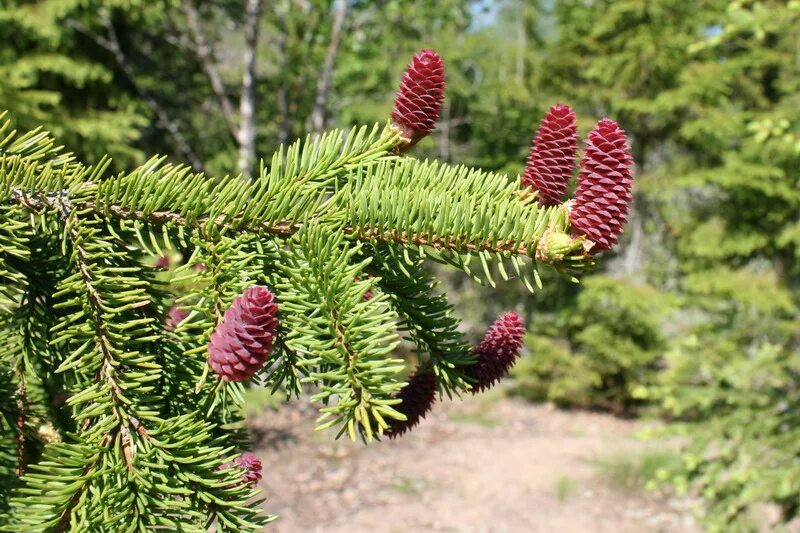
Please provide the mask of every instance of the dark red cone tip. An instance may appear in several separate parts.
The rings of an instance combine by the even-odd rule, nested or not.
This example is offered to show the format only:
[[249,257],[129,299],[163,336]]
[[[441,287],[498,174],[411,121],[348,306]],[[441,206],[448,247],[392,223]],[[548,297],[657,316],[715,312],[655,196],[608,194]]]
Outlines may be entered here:
[[262,463],[256,456],[250,453],[244,453],[232,461],[224,464],[220,467],[221,471],[227,469],[235,465],[245,470],[241,477],[241,482],[250,484],[255,487],[262,478]]
[[396,410],[406,416],[406,420],[392,420],[385,434],[391,438],[395,438],[410,430],[420,422],[431,409],[435,401],[438,388],[436,375],[428,370],[418,370],[410,376],[407,384],[396,396],[401,399],[401,403],[395,406]]
[[399,89],[395,98],[393,110],[391,114],[395,127],[400,130],[401,134],[406,141],[406,147],[412,146],[421,139],[432,132],[439,117],[444,100],[445,80],[444,66],[441,57],[434,51],[430,49],[423,49],[414,56],[403,75]]
[[521,178],[522,187],[531,187],[539,192],[538,200],[541,205],[550,206],[559,204],[566,191],[576,165],[576,158],[578,147],[578,140],[576,115],[568,105],[559,104],[552,107],[542,120],[532,146],[526,167]]
[[570,220],[575,232],[594,242],[591,252],[607,250],[616,245],[626,222],[631,201],[632,175],[633,160],[625,131],[621,129],[617,123],[609,119],[602,119],[589,135],[585,152],[581,166],[578,185],[570,214]]
[[212,335],[208,348],[208,362],[212,370],[226,381],[245,381],[250,379],[261,370],[271,353],[278,324],[277,315],[278,307],[273,294],[265,286],[254,286],[245,290],[242,295],[234,299],[233,303]]
[[472,365],[465,368],[465,374],[475,381],[471,392],[476,393],[490,388],[504,377],[515,363],[523,343],[523,338],[525,334],[525,326],[519,314],[515,312],[505,312],[499,316],[487,331],[482,340],[475,349],[476,362]]

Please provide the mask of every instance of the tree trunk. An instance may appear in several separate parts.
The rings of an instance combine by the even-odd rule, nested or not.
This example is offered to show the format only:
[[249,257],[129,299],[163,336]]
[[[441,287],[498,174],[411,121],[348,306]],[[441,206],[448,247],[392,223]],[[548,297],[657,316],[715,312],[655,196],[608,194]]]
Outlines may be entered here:
[[339,49],[342,29],[344,25],[349,8],[349,4],[348,0],[337,0],[330,42],[328,48],[322,73],[318,82],[314,106],[311,116],[312,127],[316,133],[323,133],[325,126],[325,115],[335,61]]
[[[279,76],[277,92],[277,101],[279,114],[278,135],[279,144],[285,145],[289,142],[292,136],[292,128],[290,123],[288,93],[284,77]],[[289,8],[283,2],[277,10],[277,23],[278,29],[277,42],[278,62],[279,70],[282,71],[286,68],[287,60],[287,48],[288,36],[286,24],[286,12]]]
[[261,0],[246,0],[245,12],[246,16],[245,23],[245,42],[243,72],[240,105],[240,125],[238,137],[239,149],[239,156],[238,167],[243,176],[250,178],[253,174],[253,168],[256,157],[256,126],[255,122],[256,78],[256,60],[262,2]]
[[219,104],[221,113],[235,141],[237,141],[238,133],[237,120],[233,106],[226,92],[224,84],[217,68],[213,50],[202,30],[199,14],[192,0],[183,0],[183,8],[195,48],[195,52],[208,79],[214,94]]

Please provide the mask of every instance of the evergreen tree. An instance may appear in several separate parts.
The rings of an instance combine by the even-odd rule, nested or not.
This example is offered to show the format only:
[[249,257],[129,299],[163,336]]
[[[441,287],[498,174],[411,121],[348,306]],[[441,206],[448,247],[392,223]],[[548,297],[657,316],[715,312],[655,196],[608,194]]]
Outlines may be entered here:
[[[445,79],[441,59],[429,49],[416,55],[403,78],[390,123],[315,136],[279,150],[254,180],[209,177],[156,157],[130,172],[110,173],[108,158],[89,166],[58,149],[46,132],[13,133],[7,121],[0,131],[0,277],[0,347],[0,386],[7,396],[1,404],[0,475],[5,483],[1,501],[5,531],[139,531],[169,527],[187,531],[255,531],[272,518],[261,513],[254,484],[260,478],[260,465],[250,454],[242,410],[244,387],[257,384],[299,396],[302,383],[317,390],[312,398],[320,407],[319,428],[367,441],[408,431],[429,409],[437,396],[484,390],[506,374],[519,354],[525,324],[515,312],[502,315],[473,350],[465,340],[450,306],[422,266],[426,259],[453,265],[475,277],[521,278],[531,288],[539,281],[538,269],[548,264],[563,272],[582,272],[593,264],[598,245],[588,235],[615,240],[629,200],[630,156],[624,135],[613,121],[602,121],[592,133],[576,199],[581,214],[571,216],[568,203],[544,206],[534,189],[521,189],[519,178],[403,156],[432,127],[441,110]],[[178,249],[187,259],[167,285],[147,259]],[[420,364],[406,385],[404,365],[394,354],[401,337],[414,344]]]
[[[689,334],[674,345],[667,358],[668,367],[649,396],[661,402],[671,417],[682,418],[681,432],[691,437],[683,469],[672,474],[679,487],[699,487],[709,507],[705,519],[712,529],[754,528],[752,511],[760,504],[776,504],[786,522],[798,517],[800,493],[797,488],[797,368],[800,363],[796,330],[798,321],[796,216],[800,198],[797,188],[800,168],[797,43],[800,38],[800,3],[767,1],[763,2],[731,2],[707,37],[692,48],[693,58],[675,91],[691,102],[676,139],[692,157],[693,170],[683,170],[666,205],[667,220],[674,233],[683,291],[701,319],[687,326]],[[679,168],[686,163],[678,161],[669,168]]]

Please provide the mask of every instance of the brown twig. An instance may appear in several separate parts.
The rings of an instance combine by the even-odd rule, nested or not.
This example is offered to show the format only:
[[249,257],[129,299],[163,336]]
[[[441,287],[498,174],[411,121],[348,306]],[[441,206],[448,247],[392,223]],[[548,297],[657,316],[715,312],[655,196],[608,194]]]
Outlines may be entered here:
[[16,374],[18,379],[16,391],[17,422],[18,456],[16,475],[20,477],[24,474],[26,458],[25,449],[25,428],[27,404],[26,391],[24,377],[21,371],[17,370]]

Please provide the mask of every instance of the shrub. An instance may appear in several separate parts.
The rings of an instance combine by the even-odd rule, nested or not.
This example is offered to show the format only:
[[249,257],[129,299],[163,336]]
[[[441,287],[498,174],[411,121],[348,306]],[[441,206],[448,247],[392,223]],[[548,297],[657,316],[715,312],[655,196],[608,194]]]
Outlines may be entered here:
[[[650,286],[602,276],[594,276],[586,281],[577,297],[575,310],[560,318],[549,330],[545,327],[539,329],[549,333],[557,332],[558,337],[532,334],[526,338],[529,356],[523,358],[513,372],[516,382],[512,392],[536,400],[548,400],[564,406],[607,409],[622,413],[642,404],[636,393],[640,385],[651,383],[659,367],[666,344],[661,325],[674,305],[674,299]],[[535,333],[538,327],[534,321],[531,328]]]
[[663,432],[683,437],[686,444],[682,454],[682,462],[670,469],[668,478],[679,490],[697,492],[703,499],[702,521],[713,531],[749,530],[764,519],[754,514],[759,507],[771,505],[779,509],[782,522],[798,517],[800,498],[797,488],[800,481],[800,358],[796,337],[796,312],[789,291],[779,286],[775,274],[769,269],[719,269],[713,278],[696,279],[690,287],[703,296],[696,301],[707,314],[686,336],[672,346],[665,357],[665,370],[643,392],[673,421]]

